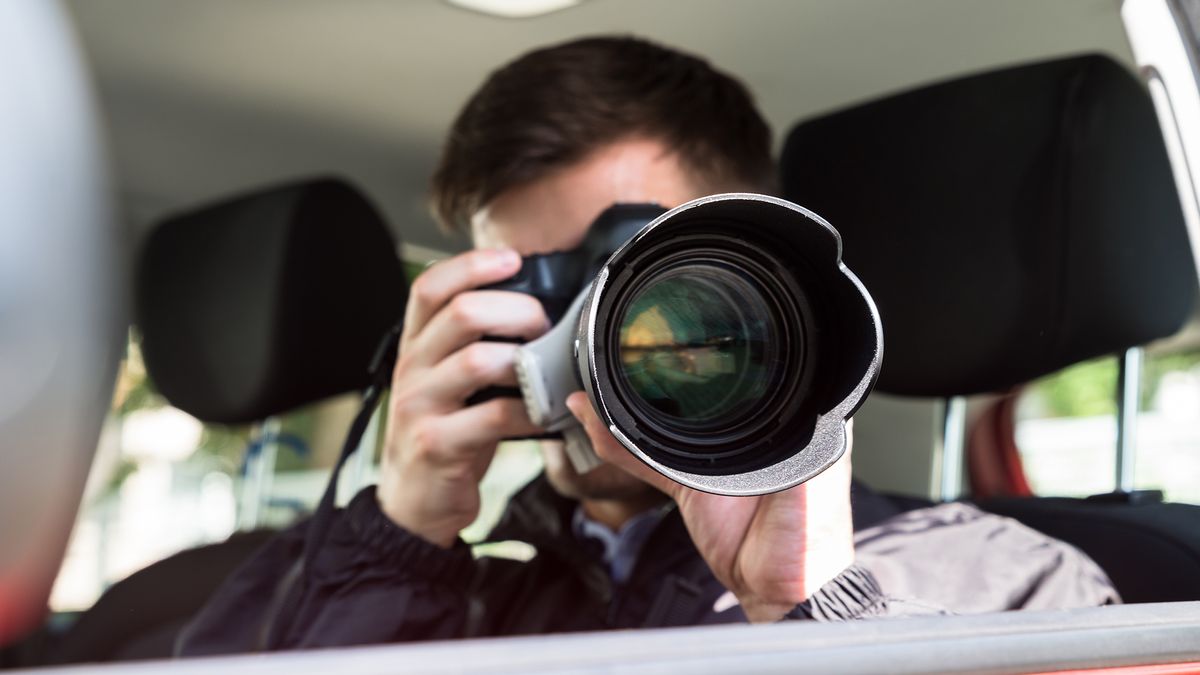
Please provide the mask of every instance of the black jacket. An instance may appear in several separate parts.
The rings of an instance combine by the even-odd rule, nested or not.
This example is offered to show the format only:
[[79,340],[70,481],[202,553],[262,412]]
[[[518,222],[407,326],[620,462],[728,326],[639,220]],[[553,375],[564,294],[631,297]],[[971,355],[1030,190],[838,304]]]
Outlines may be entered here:
[[[307,521],[271,541],[235,573],[180,636],[179,654],[194,655],[438,639],[642,627],[682,626],[747,621],[737,603],[718,602],[726,593],[696,549],[676,509],[669,510],[643,546],[627,583],[613,584],[597,550],[576,538],[570,523],[577,503],[557,495],[542,477],[522,489],[512,500],[488,541],[518,540],[533,545],[537,555],[526,561],[474,556],[463,541],[447,551],[395,526],[378,508],[373,487],[362,490],[344,510],[335,511],[325,544],[309,570],[300,565]],[[953,610],[984,611],[1035,606],[1039,597],[1054,606],[1083,606],[1115,601],[1116,596],[1102,572],[1080,552],[1009,521],[957,503],[901,512],[919,503],[899,504],[855,486],[854,505],[859,561],[788,616],[829,620]],[[886,583],[882,591],[867,563],[877,564]],[[981,583],[980,574],[998,577],[998,584]]]

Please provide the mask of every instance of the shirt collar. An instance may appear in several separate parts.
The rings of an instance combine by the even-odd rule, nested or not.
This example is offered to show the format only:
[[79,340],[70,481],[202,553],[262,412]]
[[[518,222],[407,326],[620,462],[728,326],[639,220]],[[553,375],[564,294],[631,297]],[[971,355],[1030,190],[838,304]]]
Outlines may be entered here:
[[587,517],[582,506],[578,505],[573,513],[572,528],[577,538],[598,542],[601,547],[601,556],[613,581],[619,584],[628,581],[641,549],[663,516],[671,508],[669,503],[648,510],[629,519],[615,532],[607,526]]

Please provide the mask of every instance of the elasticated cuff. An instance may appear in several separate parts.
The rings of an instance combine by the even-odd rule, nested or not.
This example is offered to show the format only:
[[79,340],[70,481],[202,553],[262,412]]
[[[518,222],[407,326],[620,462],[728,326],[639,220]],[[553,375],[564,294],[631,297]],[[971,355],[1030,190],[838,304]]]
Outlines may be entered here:
[[428,581],[463,588],[468,584],[474,569],[474,561],[469,546],[459,538],[449,550],[442,548],[394,523],[383,513],[378,504],[374,486],[369,486],[358,493],[347,507],[346,513],[350,527],[365,549],[380,557],[381,561]]
[[836,577],[825,584],[805,602],[798,604],[783,619],[807,619],[819,621],[842,621],[882,615],[886,612],[887,599],[874,576],[866,569],[856,564],[847,568]]

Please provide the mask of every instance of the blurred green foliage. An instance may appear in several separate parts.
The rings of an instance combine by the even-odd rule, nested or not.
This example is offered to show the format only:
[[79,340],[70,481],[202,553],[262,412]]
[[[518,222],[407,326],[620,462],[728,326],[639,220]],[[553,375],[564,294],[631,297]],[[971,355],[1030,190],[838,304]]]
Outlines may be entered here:
[[1116,391],[1118,372],[1118,365],[1115,357],[1105,357],[1072,366],[1037,381],[1032,387],[1045,407],[1044,415],[1048,417],[1084,417],[1116,414]]
[[[1116,397],[1119,369],[1118,357],[1111,356],[1080,363],[1036,381],[1030,388],[1044,407],[1043,414],[1047,417],[1085,417],[1116,414]],[[1200,364],[1200,349],[1163,355],[1148,354],[1144,359],[1140,400],[1140,409],[1145,410],[1151,407],[1163,377],[1168,372],[1188,370]]]
[[1191,370],[1200,365],[1200,349],[1163,355],[1146,356],[1143,368],[1143,384],[1140,401],[1141,408],[1146,409],[1151,406],[1158,391],[1158,387],[1166,373],[1173,372]]

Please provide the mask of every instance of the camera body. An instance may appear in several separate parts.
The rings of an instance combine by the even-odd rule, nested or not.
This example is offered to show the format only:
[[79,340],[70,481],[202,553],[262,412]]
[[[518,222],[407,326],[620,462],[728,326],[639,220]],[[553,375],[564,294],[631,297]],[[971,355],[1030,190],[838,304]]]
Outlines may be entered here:
[[882,357],[882,331],[877,311],[865,287],[841,261],[841,238],[830,224],[811,212],[783,199],[741,192],[705,197],[667,211],[656,205],[616,205],[599,217],[580,248],[527,258],[518,276],[492,287],[529,293],[543,302],[554,328],[518,349],[515,365],[523,398],[532,422],[564,437],[568,457],[581,473],[599,464],[584,433],[564,404],[567,394],[582,388],[614,437],[643,462],[682,485],[717,494],[754,495],[784,490],[808,480],[835,462],[846,451],[846,422],[866,398],[877,377]]
[[[548,437],[562,437],[566,454],[577,472],[584,473],[601,464],[585,433],[564,403],[567,395],[584,387],[575,363],[575,341],[582,305],[597,274],[611,255],[667,209],[657,204],[617,204],[605,210],[593,223],[581,244],[574,249],[524,257],[521,269],[514,277],[488,286],[488,290],[502,290],[525,293],[539,299],[553,327],[545,335],[524,345],[518,350],[515,365],[521,394],[531,421],[546,430]],[[500,392],[492,392],[478,398],[487,398]]]

